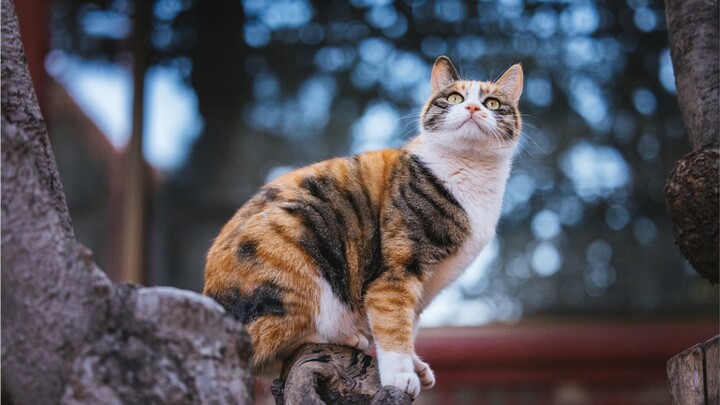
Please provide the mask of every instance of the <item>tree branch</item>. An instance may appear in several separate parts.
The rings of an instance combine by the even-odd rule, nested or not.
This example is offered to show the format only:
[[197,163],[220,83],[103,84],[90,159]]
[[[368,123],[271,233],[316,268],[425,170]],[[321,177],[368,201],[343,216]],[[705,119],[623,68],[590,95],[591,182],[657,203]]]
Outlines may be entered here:
[[719,128],[719,83],[718,0],[667,0],[666,10],[671,53],[675,75],[678,100],[688,134],[694,150],[679,161],[667,181],[665,189],[666,206],[673,225],[673,232],[676,245],[698,273],[711,282],[718,283],[719,255],[719,181],[718,174],[720,170],[718,142]]
[[690,140],[695,150],[709,144],[718,144],[719,98],[720,84],[719,80],[720,56],[718,49],[718,0],[666,0],[666,11],[670,48],[674,71],[679,105]]
[[396,387],[380,387],[376,360],[373,357],[361,351],[342,346],[319,344],[310,344],[299,347],[284,363],[280,378],[274,381],[272,390],[277,405],[304,404],[335,404],[358,405],[362,404],[409,405],[412,401],[409,396]]
[[2,95],[1,140],[2,158],[2,293],[2,400],[15,404],[73,403],[78,404],[121,403],[250,403],[253,377],[249,371],[250,342],[241,325],[225,315],[221,307],[212,300],[194,293],[168,288],[142,288],[113,285],[94,263],[90,251],[76,242],[47,133],[29,77],[11,0],[2,0],[1,89]]

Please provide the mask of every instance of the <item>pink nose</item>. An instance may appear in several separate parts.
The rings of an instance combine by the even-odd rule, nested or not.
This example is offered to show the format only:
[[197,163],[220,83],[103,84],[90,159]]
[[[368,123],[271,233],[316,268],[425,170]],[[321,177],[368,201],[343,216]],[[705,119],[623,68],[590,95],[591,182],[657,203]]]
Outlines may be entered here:
[[470,114],[474,114],[476,111],[480,110],[480,106],[475,104],[470,104],[465,107],[470,113]]

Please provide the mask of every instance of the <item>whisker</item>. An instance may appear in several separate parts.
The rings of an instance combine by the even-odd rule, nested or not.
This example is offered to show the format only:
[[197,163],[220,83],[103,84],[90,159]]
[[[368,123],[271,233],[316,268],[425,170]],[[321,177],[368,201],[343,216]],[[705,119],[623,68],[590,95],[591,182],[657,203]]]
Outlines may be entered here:
[[401,134],[400,139],[404,140],[408,138],[413,136],[414,135],[412,134],[417,132],[415,128],[414,128],[407,131],[402,135]]
[[413,119],[418,117],[422,114],[420,112],[416,112],[414,113],[410,113],[405,115],[401,117],[400,116],[400,120],[413,118]]
[[521,131],[519,145],[518,145],[521,149],[521,151],[525,152],[531,157],[537,161],[540,157],[533,153],[529,147],[528,143],[531,142],[539,149],[542,154],[547,154],[548,152],[540,145],[536,141],[530,137],[523,131]]
[[409,125],[413,125],[413,124],[417,125],[419,123],[415,120],[411,120],[413,121],[409,121],[402,126],[407,127]]

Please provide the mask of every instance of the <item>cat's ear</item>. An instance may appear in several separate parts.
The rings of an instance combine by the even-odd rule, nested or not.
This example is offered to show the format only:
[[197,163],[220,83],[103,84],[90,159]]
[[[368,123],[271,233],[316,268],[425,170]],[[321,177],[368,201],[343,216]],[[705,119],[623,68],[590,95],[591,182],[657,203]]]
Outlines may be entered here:
[[514,64],[503,73],[503,74],[495,83],[506,95],[510,97],[513,104],[517,105],[523,89],[523,72],[520,64]]
[[441,90],[448,86],[452,83],[459,80],[459,74],[448,57],[444,56],[439,56],[436,60],[433,67],[431,77],[431,87],[433,92]]

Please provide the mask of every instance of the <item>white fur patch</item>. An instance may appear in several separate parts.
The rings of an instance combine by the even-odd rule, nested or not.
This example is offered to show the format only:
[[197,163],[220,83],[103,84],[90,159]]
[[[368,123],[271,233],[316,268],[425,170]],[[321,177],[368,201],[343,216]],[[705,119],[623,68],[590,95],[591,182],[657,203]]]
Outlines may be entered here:
[[420,380],[415,372],[413,364],[413,355],[391,351],[385,351],[378,345],[376,345],[379,374],[380,374],[381,385],[385,386],[389,385],[394,386],[407,393],[414,398],[419,394],[421,385]]
[[315,320],[316,331],[319,336],[328,343],[352,345],[352,342],[357,342],[357,348],[363,346],[367,347],[367,338],[364,343],[362,338],[367,334],[361,332],[366,322],[361,319],[336,297],[327,281],[321,277],[318,277],[317,282],[320,291],[319,304],[319,310]]

